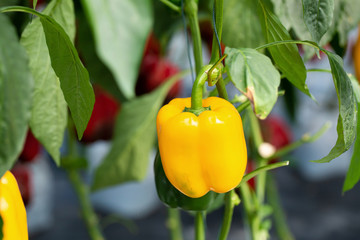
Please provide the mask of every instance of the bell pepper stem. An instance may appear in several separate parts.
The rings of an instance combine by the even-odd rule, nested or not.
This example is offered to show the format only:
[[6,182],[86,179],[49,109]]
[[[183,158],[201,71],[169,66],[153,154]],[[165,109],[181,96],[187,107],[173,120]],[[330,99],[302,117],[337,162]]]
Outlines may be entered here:
[[197,211],[196,213],[195,220],[195,239],[198,240],[205,240],[205,224],[204,220],[205,216],[205,212],[201,211]]
[[194,110],[201,110],[202,108],[202,101],[203,91],[203,87],[208,78],[208,74],[207,73],[212,66],[211,65],[207,65],[203,67],[202,67],[197,76],[193,85],[191,96],[191,109]]
[[225,194],[225,208],[223,220],[221,229],[220,234],[218,239],[221,240],[226,240],[229,232],[230,230],[232,219],[234,207],[235,205],[233,201],[232,194],[235,194],[233,190]]
[[169,206],[168,211],[168,220],[167,224],[170,231],[171,236],[171,240],[183,240],[182,231],[181,221],[180,214],[179,210],[175,208],[170,208]]

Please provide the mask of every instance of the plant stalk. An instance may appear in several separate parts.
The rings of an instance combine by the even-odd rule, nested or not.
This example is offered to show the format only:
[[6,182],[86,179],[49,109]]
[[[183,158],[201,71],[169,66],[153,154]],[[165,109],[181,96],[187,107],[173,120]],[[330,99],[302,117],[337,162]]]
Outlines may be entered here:
[[225,194],[225,208],[224,215],[222,223],[222,225],[219,237],[218,239],[221,240],[226,240],[229,232],[230,230],[232,220],[233,212],[235,204],[233,200],[233,194],[237,194],[233,191],[235,190],[233,190]]
[[95,213],[89,200],[89,190],[88,186],[84,184],[77,170],[67,170],[67,173],[69,177],[71,183],[74,188],[80,203],[82,215],[86,225],[89,234],[91,239],[94,240],[103,240],[105,239],[102,234],[99,228],[97,215]]
[[198,4],[194,1],[196,0],[184,0],[184,10],[188,20],[193,44],[193,49],[195,61],[195,65],[196,75],[199,73],[203,65],[202,52],[201,38],[199,25],[198,20]]
[[205,213],[206,212],[198,211],[195,216],[195,239],[198,240],[205,240],[205,225],[204,221]]
[[168,227],[170,231],[171,236],[171,240],[183,240],[182,232],[182,228],[180,214],[179,210],[175,208],[170,208],[169,206],[168,211]]
[[[79,173],[76,169],[65,169],[68,175],[70,182],[72,185],[78,198],[80,204],[82,215],[84,221],[91,239],[94,240],[103,240],[105,239],[100,231],[100,227],[98,223],[98,218],[93,208],[89,199],[89,188],[82,180]],[[76,137],[74,131],[74,125],[73,121],[69,115],[68,120],[68,156],[73,157],[77,157],[76,141]]]
[[[223,4],[224,0],[215,0],[214,4],[214,8],[216,8],[212,10],[215,11],[215,26],[214,26],[216,29],[220,44],[221,42],[222,33],[223,19]],[[214,31],[212,43],[212,48],[211,55],[210,64],[214,64],[220,57],[219,51],[220,53],[220,51],[216,36]],[[224,100],[229,100],[229,98],[226,90],[225,85],[223,78],[220,78],[216,84],[216,87],[218,91],[220,97],[226,99]]]

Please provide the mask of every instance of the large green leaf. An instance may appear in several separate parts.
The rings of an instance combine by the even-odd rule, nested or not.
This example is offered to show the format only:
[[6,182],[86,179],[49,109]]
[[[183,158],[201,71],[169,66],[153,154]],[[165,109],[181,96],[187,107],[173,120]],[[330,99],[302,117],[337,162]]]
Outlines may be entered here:
[[133,180],[141,180],[145,175],[147,170],[150,151],[154,145],[156,129],[155,130],[156,115],[168,91],[172,85],[180,76],[177,75],[153,92],[142,96],[131,101],[127,102],[123,105],[116,122],[116,128],[112,148],[101,164],[96,170],[92,189],[95,190]]
[[[306,69],[303,62],[298,50],[297,46],[294,44],[286,44],[282,45],[278,45],[268,48],[276,64],[288,80],[301,91],[309,96],[311,96],[308,88],[306,84]],[[259,15],[262,23],[263,31],[268,43],[277,41],[292,40],[289,34],[285,28],[281,23],[275,14],[274,14],[268,9],[266,5],[259,1]]]
[[[359,183],[360,177],[360,170],[359,172],[360,166],[360,124],[357,124],[357,128],[356,133],[357,134],[355,143],[353,149],[353,153],[349,167],[343,187],[343,192],[347,191],[353,188],[358,181]],[[358,81],[353,78],[351,79],[355,95],[357,100],[357,105],[359,109],[360,106],[360,87]],[[357,120],[360,121],[360,111],[358,110]]]
[[89,72],[91,82],[99,85],[108,92],[110,93],[123,103],[126,100],[120,91],[114,78],[110,71],[99,58],[96,53],[95,44],[91,31],[89,23],[86,18],[84,13],[81,11],[76,12],[77,28],[77,48],[83,62],[85,66]]
[[224,12],[223,29],[222,40],[226,46],[237,48],[253,48],[261,45],[265,43],[266,41],[262,32],[261,26],[259,18],[257,14],[257,5],[256,1],[250,0],[245,0],[241,1],[235,0],[224,0]]
[[30,118],[30,110],[32,101],[33,81],[28,65],[28,59],[25,51],[19,43],[16,31],[6,16],[0,13],[0,177],[13,165],[21,151],[24,143],[28,127],[28,122]]
[[71,40],[64,30],[53,18],[35,11],[29,8],[23,7],[7,7],[0,9],[3,12],[12,12],[16,11],[30,13],[39,16],[44,29],[46,41],[49,51],[51,60],[51,64],[56,74],[60,80],[60,85],[67,103],[70,109],[77,131],[80,140],[89,120],[91,115],[95,99],[93,90],[89,80],[89,76],[87,71],[82,64],[75,48]]
[[126,98],[133,98],[135,95],[135,87],[138,71],[141,61],[143,55],[143,51],[146,39],[151,29],[153,21],[151,0],[109,0],[105,1],[93,0],[82,0],[83,5],[93,29],[97,51],[100,58],[112,72],[120,89]]
[[276,102],[278,94],[278,87],[280,83],[280,74],[273,65],[270,59],[264,55],[253,49],[249,49],[245,48],[241,49],[236,49],[227,47],[224,52],[229,55],[226,59],[226,66],[228,67],[231,79],[237,89],[247,96],[254,106],[255,112],[259,118],[263,119],[267,117]]
[[[35,83],[34,94],[30,124],[31,129],[36,138],[41,142],[57,164],[60,164],[60,150],[63,140],[64,133],[67,123],[67,106],[61,89],[59,80],[51,66],[51,61],[46,43],[45,34],[40,19],[36,18],[25,29],[21,38],[21,43],[25,48],[28,54],[30,62],[30,69],[34,78]],[[73,5],[72,0],[53,0],[46,8],[43,13],[53,17],[67,32],[72,40],[74,37],[75,29],[73,9]]]
[[330,26],[332,22],[334,9],[334,0],[302,0],[303,5],[304,21],[311,34],[313,39],[318,43],[322,37],[326,32]]
[[339,115],[338,119],[337,128],[338,138],[335,145],[331,150],[328,155],[315,162],[328,162],[335,158],[339,156],[343,153],[348,150],[354,141],[356,130],[357,114],[356,101],[351,81],[347,74],[343,68],[343,63],[341,58],[337,55],[323,49],[323,50],[328,56],[331,68],[334,83],[338,98],[339,104]]

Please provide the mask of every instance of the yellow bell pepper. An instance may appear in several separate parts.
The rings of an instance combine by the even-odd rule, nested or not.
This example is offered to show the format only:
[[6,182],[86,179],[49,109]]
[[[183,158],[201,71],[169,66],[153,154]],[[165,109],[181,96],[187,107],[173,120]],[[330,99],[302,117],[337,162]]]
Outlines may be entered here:
[[[193,198],[198,198],[204,196],[209,190],[219,193],[224,193],[229,191],[236,187],[240,182],[246,169],[247,159],[247,153],[241,117],[234,106],[226,100],[216,97],[212,97],[202,100],[195,94],[193,94],[196,98],[175,99],[160,109],[157,118],[157,130],[160,153],[164,170],[167,177],[171,184],[181,192],[186,195]],[[184,111],[196,105],[199,110],[202,104],[202,110],[199,115]],[[206,74],[202,76],[206,80]],[[198,92],[203,90],[200,87]]]
[[28,240],[27,220],[25,207],[19,190],[17,182],[15,178],[10,171],[7,171],[0,180],[0,214],[3,221],[3,226],[2,230],[3,236],[3,240]]

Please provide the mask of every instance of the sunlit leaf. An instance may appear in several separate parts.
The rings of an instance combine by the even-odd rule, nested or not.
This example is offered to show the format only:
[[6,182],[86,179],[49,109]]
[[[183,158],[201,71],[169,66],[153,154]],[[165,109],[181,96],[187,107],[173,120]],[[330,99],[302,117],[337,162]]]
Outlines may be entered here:
[[229,69],[231,79],[237,89],[243,93],[252,103],[256,113],[259,118],[264,119],[269,114],[277,100],[278,92],[278,87],[280,83],[280,74],[273,65],[270,59],[264,55],[253,49],[244,48],[236,49],[227,47],[224,52],[229,55],[226,59],[226,65]]
[[[67,106],[61,89],[59,80],[51,66],[51,61],[46,43],[45,34],[40,19],[36,18],[25,29],[21,38],[21,43],[25,48],[29,57],[30,67],[34,80],[34,98],[32,106],[32,112],[30,122],[31,129],[35,137],[39,140],[49,153],[57,164],[59,164],[60,158],[60,150],[63,140],[64,133],[67,123]],[[43,13],[53,17],[67,32],[73,39],[75,30],[73,7],[72,0],[54,0],[46,8]]]
[[339,156],[343,153],[348,150],[353,143],[355,138],[356,129],[357,115],[356,100],[351,81],[347,74],[343,68],[343,62],[341,58],[337,55],[328,51],[323,50],[328,56],[331,68],[334,83],[338,98],[339,104],[339,114],[337,126],[337,131],[338,137],[335,146],[331,150],[328,155],[315,162],[328,162],[335,158]]

